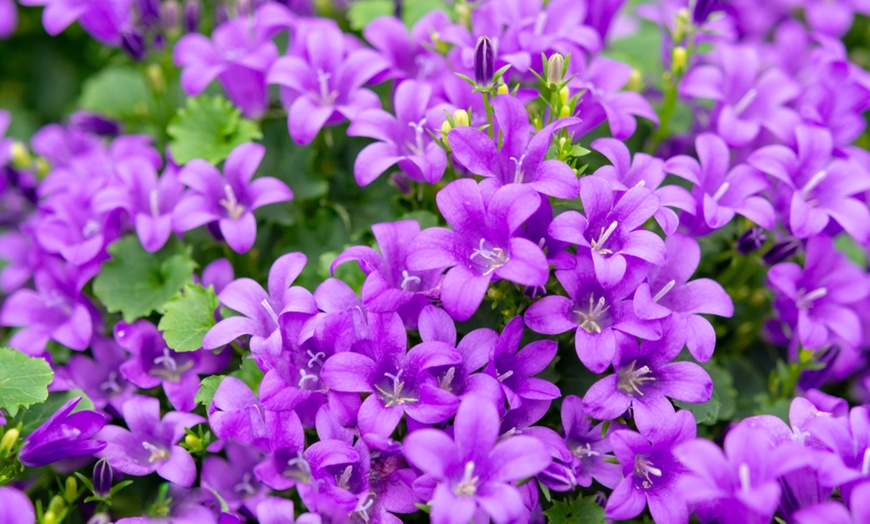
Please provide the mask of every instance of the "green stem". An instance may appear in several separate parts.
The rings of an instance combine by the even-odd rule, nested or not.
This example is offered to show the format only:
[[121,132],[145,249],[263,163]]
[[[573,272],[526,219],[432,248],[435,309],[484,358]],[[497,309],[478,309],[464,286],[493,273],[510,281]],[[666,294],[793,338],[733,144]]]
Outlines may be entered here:
[[489,95],[489,91],[482,91],[482,94],[487,116],[488,128],[488,136],[492,139],[494,138],[493,121],[493,116],[492,107],[490,103]]

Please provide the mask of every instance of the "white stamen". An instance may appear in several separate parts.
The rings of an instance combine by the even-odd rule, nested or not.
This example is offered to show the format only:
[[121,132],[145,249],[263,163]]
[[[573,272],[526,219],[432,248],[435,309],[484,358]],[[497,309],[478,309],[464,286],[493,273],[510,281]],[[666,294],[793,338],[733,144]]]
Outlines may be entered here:
[[675,285],[675,280],[671,280],[658,292],[652,298],[653,302],[657,302],[667,294]]
[[154,364],[162,365],[168,370],[173,372],[177,370],[177,363],[173,357],[171,356],[169,348],[165,347],[163,350],[163,354],[153,360]]
[[714,201],[718,202],[725,194],[729,190],[730,186],[730,182],[725,182],[720,186],[716,192],[712,197]]
[[734,111],[736,116],[740,116],[756,98],[758,94],[757,90],[753,88],[746,92],[744,96],[734,105]]
[[265,308],[267,312],[275,323],[278,324],[278,316],[270,304],[268,299],[263,299],[260,304]]
[[150,210],[153,217],[156,217],[160,215],[159,208],[158,193],[157,189],[152,189],[149,193],[149,198]]
[[518,159],[515,157],[510,157],[510,160],[514,162],[515,166],[514,183],[523,183],[523,162],[526,155],[524,154]]
[[591,242],[591,248],[603,255],[611,254],[613,250],[602,248],[612,234],[618,228],[618,221],[614,221],[606,228],[608,229],[601,228],[601,233],[598,239]]
[[327,355],[321,351],[314,353],[309,349],[306,353],[311,357],[307,364],[308,368],[312,368],[314,363],[315,363],[322,367],[323,363],[322,359]]
[[747,463],[741,463],[738,469],[738,472],[741,488],[744,492],[748,492],[751,490],[750,477],[750,469]]
[[813,189],[814,189],[827,177],[828,173],[827,171],[823,169],[813,175],[809,181],[805,184],[801,191],[802,196],[806,199],[809,195]]
[[403,279],[400,286],[402,290],[407,291],[410,283],[418,284],[422,283],[420,277],[410,275],[407,270],[403,270],[402,273]]

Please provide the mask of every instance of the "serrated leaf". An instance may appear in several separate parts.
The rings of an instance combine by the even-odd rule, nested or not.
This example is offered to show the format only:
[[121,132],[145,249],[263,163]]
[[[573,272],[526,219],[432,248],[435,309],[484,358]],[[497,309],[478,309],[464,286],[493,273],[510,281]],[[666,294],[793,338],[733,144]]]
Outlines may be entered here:
[[17,414],[20,407],[26,408],[34,404],[45,402],[48,396],[47,386],[52,382],[54,375],[50,365],[44,359],[31,357],[15,349],[0,348],[0,408],[5,409],[9,416],[13,417]]
[[203,339],[208,330],[215,325],[214,311],[218,308],[219,302],[212,286],[206,288],[197,284],[189,283],[184,285],[183,290],[170,299],[163,307],[164,314],[158,325],[158,329],[163,332],[164,338],[168,347],[179,352],[195,351],[201,348]]
[[105,69],[85,81],[82,87],[82,95],[79,101],[79,106],[83,109],[100,113],[123,120],[128,120],[146,117],[150,109],[150,93],[146,78],[140,71],[133,67],[127,66],[114,66]]
[[361,31],[373,20],[381,16],[389,16],[395,14],[395,3],[391,0],[356,0],[350,4],[347,13],[348,21],[351,29],[355,31]]
[[255,394],[258,392],[258,388],[263,378],[264,374],[262,371],[257,365],[255,359],[244,359],[239,369],[229,374],[243,381],[247,385],[248,385]]
[[194,403],[201,404],[207,408],[210,404],[221,382],[226,377],[223,375],[212,375],[202,379],[199,390],[195,396]]
[[120,312],[127,323],[159,310],[187,283],[192,282],[192,274],[196,265],[190,256],[189,250],[176,240],[172,240],[157,253],[149,253],[143,249],[137,237],[131,235],[117,241],[107,249],[113,258],[104,264],[102,270],[95,280],[93,287],[94,293],[103,303],[110,312]]
[[239,109],[226,99],[219,96],[213,97],[202,96],[188,99],[186,106],[179,111],[166,130],[170,137],[170,147],[174,160],[181,165],[193,159],[203,159],[213,164],[223,161],[236,146],[263,137],[257,124],[242,117]]
[[598,505],[594,496],[588,497],[579,497],[565,501],[554,501],[553,506],[543,512],[547,518],[549,524],[597,524],[605,522],[604,509]]

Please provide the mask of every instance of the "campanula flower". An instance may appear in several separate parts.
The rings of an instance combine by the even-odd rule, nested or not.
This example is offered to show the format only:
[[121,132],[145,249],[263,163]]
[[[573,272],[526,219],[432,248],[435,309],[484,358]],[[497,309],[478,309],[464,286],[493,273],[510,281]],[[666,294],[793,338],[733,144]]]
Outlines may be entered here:
[[27,437],[18,453],[18,459],[27,467],[37,467],[46,465],[68,458],[93,455],[106,448],[106,442],[95,437],[105,425],[107,418],[102,414],[88,410],[71,413],[83,397],[79,396],[69,400]]

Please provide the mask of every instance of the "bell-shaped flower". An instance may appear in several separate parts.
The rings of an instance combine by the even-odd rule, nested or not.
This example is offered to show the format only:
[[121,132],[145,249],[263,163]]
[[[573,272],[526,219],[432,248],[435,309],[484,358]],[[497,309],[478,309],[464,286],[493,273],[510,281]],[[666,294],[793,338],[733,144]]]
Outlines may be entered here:
[[224,448],[227,456],[227,460],[212,455],[206,457],[203,462],[201,474],[201,486],[217,493],[230,511],[238,511],[242,508],[252,513],[265,498],[268,492],[268,488],[258,481],[254,473],[254,467],[261,461],[260,453],[255,449],[233,441],[229,441]]
[[396,163],[411,180],[433,184],[441,180],[447,165],[447,156],[443,149],[432,137],[445,119],[445,110],[451,106],[444,104],[434,104],[431,85],[411,80],[400,83],[395,91],[393,104],[395,111],[395,116],[381,109],[368,109],[355,116],[347,132],[348,136],[363,136],[372,138],[379,141],[365,147],[359,154],[354,163],[354,177],[360,186],[368,185]]
[[21,5],[36,6],[45,6],[42,17],[44,27],[50,35],[56,35],[65,30],[68,26],[77,21],[92,36],[104,44],[112,46],[120,46],[122,33],[131,23],[133,15],[133,1],[126,0],[23,0]]
[[495,97],[492,102],[496,127],[494,131],[495,140],[476,128],[465,126],[457,127],[450,131],[448,139],[455,160],[472,173],[486,177],[482,185],[488,191],[510,184],[528,184],[542,194],[564,199],[575,199],[579,192],[579,181],[573,170],[565,163],[557,159],[544,160],[554,133],[580,121],[573,117],[558,120],[532,135],[533,128],[529,122],[528,114],[522,102],[513,96],[506,94]]
[[120,236],[120,224],[116,214],[98,210],[93,191],[89,189],[85,189],[80,192],[70,192],[55,194],[43,202],[43,209],[45,216],[34,225],[35,236],[38,244],[45,252],[59,255],[72,265],[81,266],[105,257],[105,247]]
[[234,251],[245,254],[252,247],[256,237],[256,223],[253,210],[264,205],[292,200],[292,191],[281,181],[272,177],[262,177],[251,180],[265,153],[265,148],[259,144],[247,143],[234,148],[224,164],[223,175],[212,164],[200,159],[192,160],[185,165],[179,174],[179,180],[191,189],[175,208],[173,215],[173,221],[178,231],[187,231],[212,222],[217,222],[222,236]]
[[793,515],[794,521],[798,524],[859,524],[865,522],[870,522],[870,507],[866,503],[870,495],[870,482],[865,482],[852,490],[849,499],[849,507],[852,512],[840,503],[831,500],[804,507]]
[[[279,58],[268,72],[267,83],[281,85],[281,100],[288,109],[288,126],[291,138],[302,145],[310,143],[324,126],[337,124],[346,120],[354,120],[361,111],[379,107],[379,99],[373,92],[361,86],[389,67],[388,62],[373,50],[353,46],[347,42],[343,33],[333,25],[318,24],[305,29],[295,40],[302,39],[295,48],[291,45],[291,54]],[[310,22],[299,22],[299,27]]]
[[632,350],[637,344],[636,337],[646,340],[659,340],[662,336],[662,329],[659,321],[639,319],[635,313],[631,296],[645,275],[647,268],[643,265],[630,264],[623,280],[617,285],[607,290],[596,281],[592,258],[587,255],[564,255],[559,258],[555,275],[569,296],[550,295],[544,297],[531,305],[524,315],[525,322],[529,328],[538,333],[553,335],[575,330],[575,348],[582,363],[593,373],[603,373],[611,363],[618,365],[623,353]]
[[586,217],[575,211],[568,211],[555,216],[548,231],[554,238],[580,246],[591,255],[595,276],[604,288],[614,287],[623,279],[629,264],[642,260],[661,266],[666,262],[666,251],[663,240],[654,233],[643,228],[643,223],[654,215],[661,207],[661,200],[642,185],[637,185],[624,192],[616,192],[610,181],[593,176],[582,178],[580,194]]
[[94,358],[79,354],[71,356],[65,368],[68,380],[85,393],[97,409],[106,409],[109,405],[115,412],[120,412],[123,405],[131,396],[137,388],[124,378],[120,369],[128,356],[125,350],[120,347],[112,338],[94,337],[89,347]]
[[583,399],[573,395],[568,395],[563,400],[561,411],[562,426],[565,434],[565,442],[572,455],[572,468],[577,484],[583,487],[590,487],[594,479],[602,485],[611,489],[615,488],[621,477],[619,466],[608,459],[612,459],[610,437],[614,429],[625,427],[618,424],[611,424],[609,431],[604,431],[603,424],[593,425],[583,408]]
[[440,10],[435,10],[421,17],[410,30],[399,18],[391,16],[381,16],[370,22],[363,31],[364,39],[389,62],[389,68],[375,78],[394,79],[399,81],[412,80],[429,83],[433,89],[442,90],[442,81],[447,73],[447,62],[443,56],[435,51],[436,43],[433,39],[442,29],[452,23],[446,13]]
[[544,445],[532,437],[512,436],[499,441],[499,418],[497,409],[489,400],[468,396],[460,405],[454,422],[452,438],[442,431],[435,429],[424,429],[413,432],[403,440],[403,453],[408,461],[426,474],[415,482],[415,488],[425,491],[425,498],[431,502],[431,519],[434,524],[464,524],[473,520],[484,522],[489,517],[498,524],[528,520],[530,516],[515,485],[518,480],[534,476],[545,469],[551,461],[550,454]]
[[441,285],[441,299],[447,312],[456,320],[466,320],[477,310],[492,280],[497,278],[528,286],[543,286],[548,279],[549,271],[547,260],[540,247],[525,238],[513,235],[540,205],[540,197],[534,189],[526,185],[512,184],[500,188],[491,194],[486,194],[477,183],[468,178],[453,182],[439,192],[436,199],[442,214],[453,230],[438,227],[425,229],[409,245],[406,263],[409,269],[417,271],[449,268]]
[[729,147],[723,140],[714,134],[704,133],[696,137],[695,144],[698,156],[698,161],[689,156],[681,155],[669,159],[665,165],[665,171],[685,179],[693,184],[692,194],[696,203],[695,208],[688,211],[695,217],[694,229],[699,235],[721,228],[731,221],[736,213],[751,220],[765,229],[773,229],[776,223],[773,207],[768,200],[758,194],[770,185],[761,172],[746,164],[739,164],[731,168]]
[[159,399],[140,396],[135,396],[125,403],[122,410],[123,417],[129,429],[114,425],[107,425],[96,436],[107,442],[107,447],[97,455],[107,459],[112,467],[123,473],[135,476],[143,476],[155,472],[162,477],[176,484],[186,487],[192,486],[196,478],[197,471],[194,459],[187,450],[176,443],[185,435],[185,429],[206,421],[201,416],[190,413],[174,412],[166,413],[161,420]]
[[18,453],[18,458],[25,466],[33,468],[47,465],[64,459],[94,455],[106,447],[106,442],[93,437],[104,427],[107,417],[94,411],[84,410],[71,413],[83,397],[79,396],[69,400],[25,439]]

